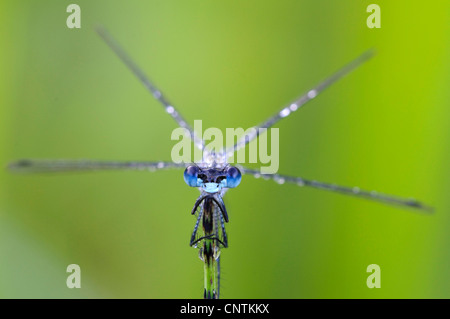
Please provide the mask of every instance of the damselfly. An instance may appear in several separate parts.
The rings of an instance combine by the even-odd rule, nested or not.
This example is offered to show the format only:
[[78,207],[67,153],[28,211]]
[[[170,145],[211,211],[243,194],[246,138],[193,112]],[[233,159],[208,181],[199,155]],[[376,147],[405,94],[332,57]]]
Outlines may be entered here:
[[225,224],[229,221],[223,198],[227,190],[238,186],[241,181],[242,175],[248,175],[258,178],[272,179],[281,184],[285,182],[344,194],[390,204],[417,209],[421,211],[429,212],[433,209],[418,201],[361,189],[357,187],[345,187],[291,176],[275,174],[261,174],[259,170],[249,169],[239,165],[233,166],[227,163],[228,158],[251,141],[257,138],[260,132],[259,128],[270,128],[282,119],[287,117],[313,99],[325,89],[372,57],[374,52],[369,50],[305,93],[262,123],[256,126],[255,134],[242,136],[236,144],[216,153],[205,148],[205,143],[185,120],[178,111],[133,61],[113,38],[103,28],[97,28],[98,33],[106,43],[134,74],[145,87],[164,108],[180,127],[184,128],[197,148],[203,152],[203,158],[200,163],[188,164],[169,162],[141,162],[93,161],[65,160],[21,160],[11,164],[9,168],[14,171],[25,172],[54,172],[77,171],[112,170],[158,170],[172,168],[184,169],[184,179],[188,186],[199,188],[201,194],[195,202],[191,214],[198,216],[193,231],[190,241],[190,245],[199,249],[199,256],[204,264],[204,298],[220,298],[220,249],[228,247],[228,240],[225,228]]

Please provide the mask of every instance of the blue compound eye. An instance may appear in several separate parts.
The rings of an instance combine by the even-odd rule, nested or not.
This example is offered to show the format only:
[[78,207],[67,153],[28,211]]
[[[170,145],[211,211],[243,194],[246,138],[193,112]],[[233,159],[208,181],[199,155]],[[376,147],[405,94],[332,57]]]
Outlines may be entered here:
[[238,186],[241,180],[241,172],[235,167],[229,167],[226,172],[226,184],[228,188],[234,188]]
[[197,166],[189,166],[185,169],[184,174],[184,179],[187,185],[192,187],[196,187],[198,186],[197,184],[199,169]]

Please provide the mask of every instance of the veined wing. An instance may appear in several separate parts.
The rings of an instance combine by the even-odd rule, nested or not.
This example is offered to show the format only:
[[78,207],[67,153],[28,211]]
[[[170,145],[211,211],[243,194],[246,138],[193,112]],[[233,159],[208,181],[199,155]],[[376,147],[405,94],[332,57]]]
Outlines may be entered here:
[[305,93],[270,117],[266,120],[255,127],[254,133],[241,137],[235,145],[227,149],[226,152],[228,157],[238,150],[258,137],[260,133],[260,128],[269,128],[282,119],[287,117],[320,94],[327,88],[354,70],[372,57],[376,52],[372,49],[365,52],[345,66],[340,69],[336,72]]
[[102,27],[98,26],[96,29],[98,33],[101,37],[112,50],[139,80],[152,95],[155,99],[159,101],[166,111],[176,122],[179,126],[188,130],[195,146],[202,150],[204,147],[204,141],[200,138],[197,135],[190,125],[186,121],[179,112],[145,74],[142,70],[130,57],[122,48],[116,40]]
[[348,187],[306,179],[299,177],[275,174],[262,174],[257,170],[248,169],[242,167],[241,173],[251,175],[257,178],[262,177],[265,179],[271,179],[282,185],[284,182],[295,184],[299,186],[305,186],[330,191],[361,198],[393,205],[397,205],[399,206],[413,208],[423,212],[433,213],[434,209],[433,208],[423,203],[412,198],[405,198],[397,196],[384,194],[374,191],[369,191],[361,189],[358,187]]
[[27,159],[26,159],[11,163],[8,167],[8,169],[15,172],[32,173],[60,172],[83,171],[119,170],[147,170],[152,171],[171,168],[185,168],[185,164],[179,164],[171,162],[151,162],[129,161],[106,161],[84,160],[49,160]]

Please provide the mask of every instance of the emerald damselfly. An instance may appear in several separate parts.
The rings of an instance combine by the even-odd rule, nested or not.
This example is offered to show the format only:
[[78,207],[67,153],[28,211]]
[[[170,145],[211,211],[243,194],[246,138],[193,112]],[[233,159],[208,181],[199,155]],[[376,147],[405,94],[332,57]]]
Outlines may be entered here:
[[357,187],[346,187],[292,176],[276,174],[263,174],[258,170],[250,169],[240,165],[232,166],[226,160],[236,152],[258,137],[261,131],[273,126],[282,119],[287,117],[316,97],[325,89],[371,58],[374,54],[373,50],[367,51],[270,117],[255,127],[254,134],[241,137],[234,145],[219,151],[212,151],[205,148],[205,141],[200,138],[179,112],[124,51],[118,43],[102,28],[97,28],[97,32],[107,44],[133,73],[175,121],[179,127],[184,128],[196,147],[204,153],[201,162],[188,164],[163,161],[154,162],[73,160],[21,160],[10,164],[9,169],[20,172],[54,172],[77,171],[116,170],[148,170],[152,171],[172,168],[184,169],[184,179],[188,186],[199,188],[201,194],[195,202],[191,213],[197,217],[189,245],[199,249],[199,256],[204,264],[204,298],[211,299],[220,298],[220,261],[221,249],[228,247],[228,240],[225,225],[229,220],[225,204],[223,198],[229,189],[237,187],[241,181],[243,175],[274,180],[279,184],[288,183],[341,193],[384,203],[413,208],[425,212],[429,212],[433,209],[416,200],[399,197],[361,189]]

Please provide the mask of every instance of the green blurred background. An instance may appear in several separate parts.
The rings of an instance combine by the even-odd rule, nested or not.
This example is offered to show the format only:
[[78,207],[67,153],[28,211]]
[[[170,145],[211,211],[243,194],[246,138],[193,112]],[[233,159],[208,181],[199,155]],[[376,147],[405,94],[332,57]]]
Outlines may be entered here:
[[[327,192],[245,177],[240,186],[225,197],[231,221],[227,226],[230,247],[222,252],[222,298],[450,298],[449,176],[450,50],[449,1],[375,1],[381,8],[381,29],[368,29],[366,7],[374,1],[155,1],[75,1],[81,7],[82,29],[66,28],[66,7],[72,1],[7,1],[0,3],[1,70],[0,81],[0,165],[21,158],[68,158],[126,160],[169,160],[173,142],[169,139],[175,123],[94,32],[94,26],[101,23],[111,32],[191,123],[202,118],[204,127],[250,127],[264,119],[368,48],[376,47],[377,56],[280,124],[280,173],[407,196],[413,196],[436,207],[436,214],[430,216]],[[189,214],[199,192],[184,185],[181,171],[143,172],[109,172],[51,175],[16,175],[0,170],[0,298],[201,298],[203,293],[203,267],[196,250],[187,246],[196,219]],[[81,266],[81,289],[66,288],[66,266],[75,262]],[[374,263],[381,266],[381,289],[366,288],[367,266]]]

